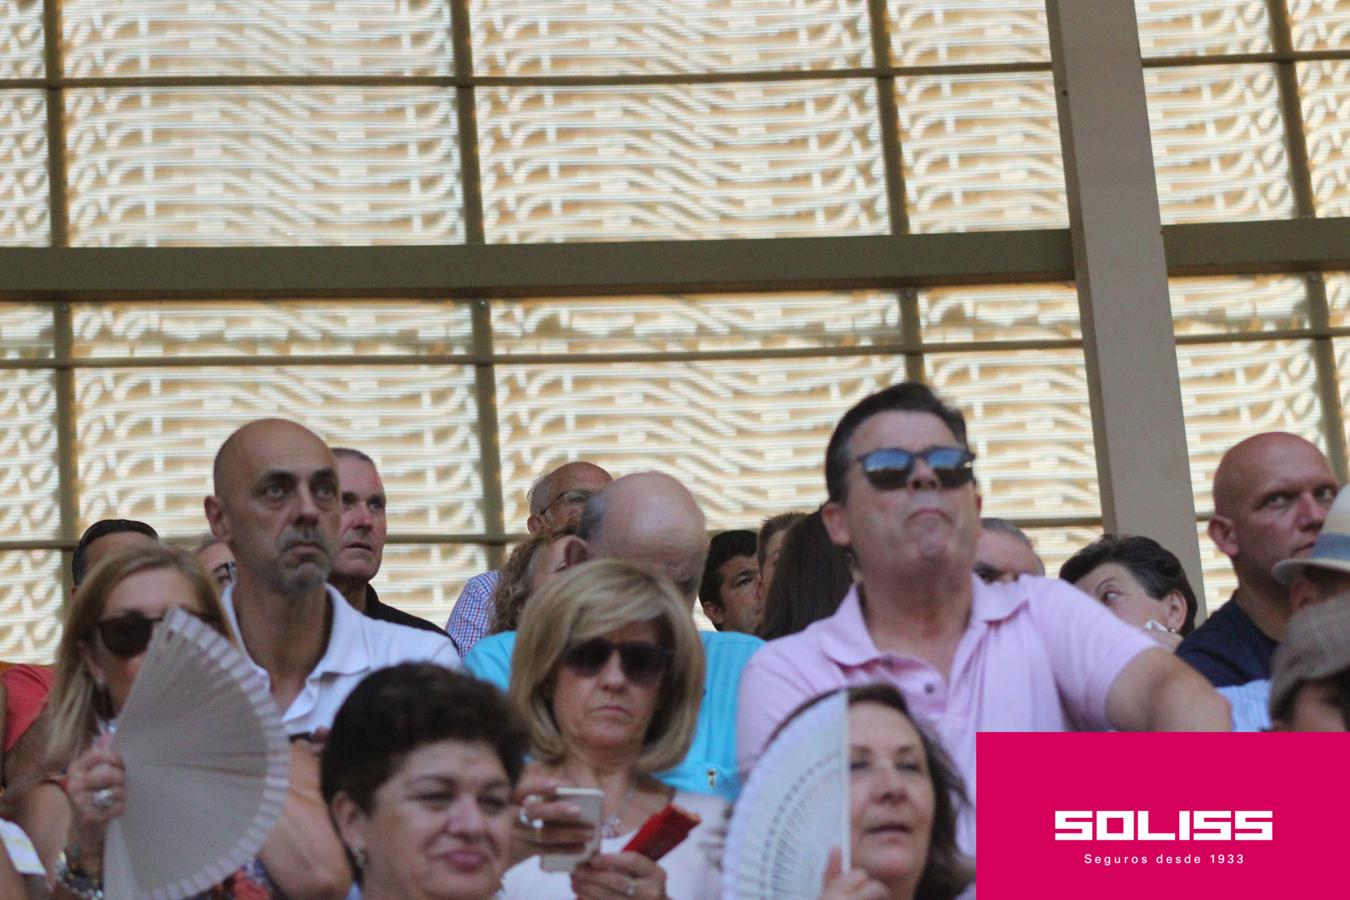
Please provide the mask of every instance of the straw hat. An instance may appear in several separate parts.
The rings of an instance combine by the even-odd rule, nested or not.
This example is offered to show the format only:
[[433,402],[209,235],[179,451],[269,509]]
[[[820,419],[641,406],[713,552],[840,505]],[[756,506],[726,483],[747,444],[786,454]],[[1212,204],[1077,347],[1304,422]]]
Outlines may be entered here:
[[1275,578],[1287,587],[1298,574],[1301,567],[1310,566],[1334,571],[1350,573],[1350,485],[1339,491],[1327,515],[1326,519],[1313,547],[1307,555],[1283,560],[1275,564],[1272,571]]
[[1270,708],[1273,715],[1289,701],[1302,683],[1330,677],[1350,667],[1350,594],[1342,594],[1329,600],[1307,606],[1291,617],[1284,641],[1277,648],[1272,664],[1272,679],[1270,693]]

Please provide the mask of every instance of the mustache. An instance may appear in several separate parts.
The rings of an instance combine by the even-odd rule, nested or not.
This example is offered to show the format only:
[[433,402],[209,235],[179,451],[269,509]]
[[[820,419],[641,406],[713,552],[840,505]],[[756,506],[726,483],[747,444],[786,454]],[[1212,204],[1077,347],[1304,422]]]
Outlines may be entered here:
[[288,528],[282,535],[280,541],[280,551],[284,553],[296,546],[304,544],[313,545],[322,549],[326,555],[332,556],[332,546],[326,535],[316,527],[299,527],[297,528]]

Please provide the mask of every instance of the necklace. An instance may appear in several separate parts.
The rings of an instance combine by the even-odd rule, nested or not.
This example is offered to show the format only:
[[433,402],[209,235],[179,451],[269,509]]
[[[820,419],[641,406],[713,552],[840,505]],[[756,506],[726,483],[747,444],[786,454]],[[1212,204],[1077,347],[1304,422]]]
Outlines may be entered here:
[[606,815],[601,824],[601,838],[608,839],[621,835],[622,819],[632,800],[635,788],[630,786],[619,809]]

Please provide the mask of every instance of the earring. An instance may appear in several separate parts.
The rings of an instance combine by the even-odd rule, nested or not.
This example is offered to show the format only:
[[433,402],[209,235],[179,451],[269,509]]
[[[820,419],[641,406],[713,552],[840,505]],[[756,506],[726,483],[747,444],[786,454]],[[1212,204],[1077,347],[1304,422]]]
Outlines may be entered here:
[[349,852],[353,858],[356,868],[363,871],[366,867],[368,859],[365,849],[361,848],[349,848]]

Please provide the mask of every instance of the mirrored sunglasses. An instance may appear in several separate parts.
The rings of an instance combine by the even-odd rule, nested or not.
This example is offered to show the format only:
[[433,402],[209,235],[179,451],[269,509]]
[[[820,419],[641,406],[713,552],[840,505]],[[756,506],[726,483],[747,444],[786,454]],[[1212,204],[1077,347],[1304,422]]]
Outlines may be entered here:
[[916,461],[922,459],[934,473],[943,488],[956,488],[970,483],[974,480],[973,463],[976,456],[965,448],[938,446],[915,452],[894,448],[881,448],[858,457],[864,476],[872,486],[882,490],[900,489],[906,486],[914,470]]

